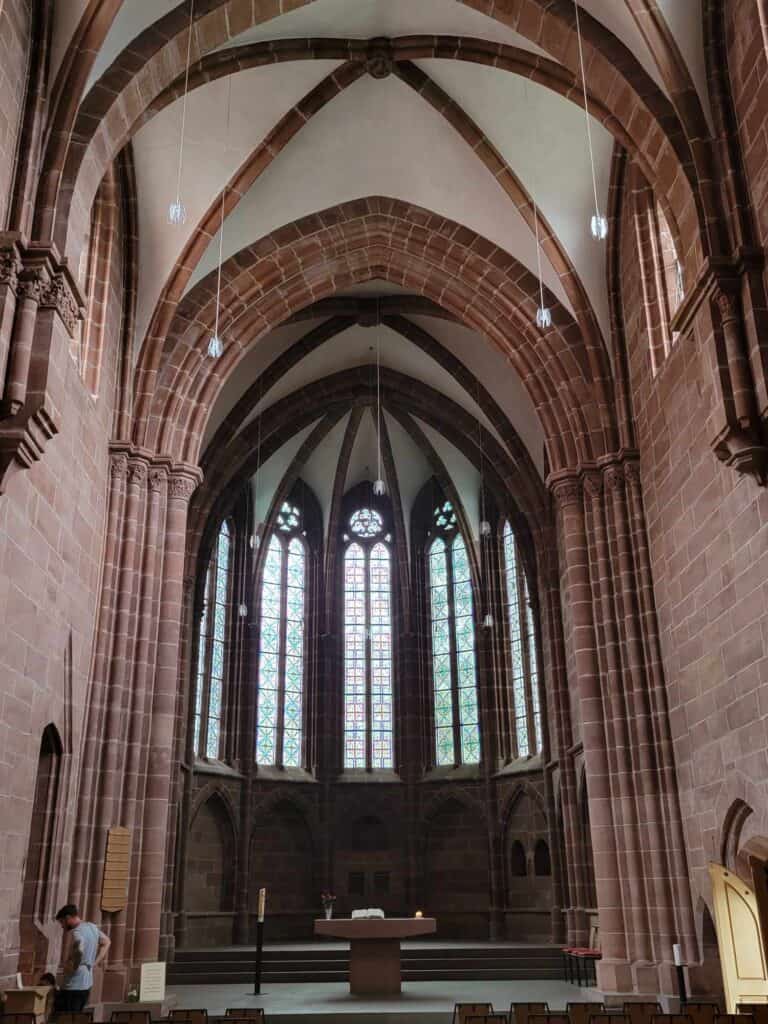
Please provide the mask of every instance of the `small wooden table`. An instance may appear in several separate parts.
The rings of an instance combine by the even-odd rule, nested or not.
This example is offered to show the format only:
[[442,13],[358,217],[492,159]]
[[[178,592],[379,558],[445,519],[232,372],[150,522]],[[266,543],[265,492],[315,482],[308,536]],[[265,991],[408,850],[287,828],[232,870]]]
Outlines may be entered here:
[[401,990],[401,966],[400,945],[401,939],[436,933],[436,919],[430,918],[380,919],[343,919],[315,920],[315,934],[349,940],[350,944],[350,993],[357,995],[382,995],[399,994]]

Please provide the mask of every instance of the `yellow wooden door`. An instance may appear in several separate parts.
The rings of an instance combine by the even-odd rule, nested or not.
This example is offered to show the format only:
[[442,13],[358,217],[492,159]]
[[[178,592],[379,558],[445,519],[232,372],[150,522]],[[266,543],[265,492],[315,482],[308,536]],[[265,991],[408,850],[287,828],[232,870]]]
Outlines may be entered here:
[[712,883],[715,920],[723,977],[727,1011],[734,1014],[738,1003],[768,1003],[768,976],[757,901],[754,891],[736,875],[720,865],[710,864],[709,869]]

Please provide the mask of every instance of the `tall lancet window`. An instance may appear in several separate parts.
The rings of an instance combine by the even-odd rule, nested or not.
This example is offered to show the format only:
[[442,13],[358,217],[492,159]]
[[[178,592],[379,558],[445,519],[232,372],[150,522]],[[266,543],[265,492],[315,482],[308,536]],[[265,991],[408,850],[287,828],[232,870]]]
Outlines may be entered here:
[[230,641],[231,571],[233,536],[232,523],[223,521],[206,573],[202,615],[199,630],[194,729],[194,745],[197,756],[215,759],[221,756],[223,696]]
[[455,511],[448,501],[435,510],[433,524],[433,538],[428,551],[433,684],[435,727],[435,762],[439,766],[480,762],[480,737],[477,688],[474,609],[470,566],[466,545],[459,531]]
[[512,679],[514,729],[518,757],[526,757],[541,751],[541,718],[539,696],[538,664],[534,620],[526,575],[518,550],[515,536],[510,524],[506,521],[503,533],[504,563],[506,599],[509,634],[509,663]]
[[355,511],[350,518],[344,560],[344,769],[392,769],[394,765],[393,740],[392,619],[392,573],[389,535],[385,535],[383,518],[378,511],[366,506]]
[[302,534],[302,518],[298,507],[286,502],[277,517],[276,528],[269,542],[264,560],[261,595],[260,644],[258,672],[256,763],[267,766],[301,767],[303,762],[303,725],[304,709],[306,550]]

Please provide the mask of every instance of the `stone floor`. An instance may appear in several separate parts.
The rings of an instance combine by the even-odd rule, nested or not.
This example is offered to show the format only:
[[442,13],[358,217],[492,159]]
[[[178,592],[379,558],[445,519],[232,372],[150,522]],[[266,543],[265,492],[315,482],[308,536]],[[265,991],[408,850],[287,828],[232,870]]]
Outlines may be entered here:
[[321,1024],[326,1024],[341,1014],[354,1015],[356,1024],[387,1024],[391,1017],[394,1024],[403,1024],[403,1016],[418,1018],[419,1024],[448,1024],[456,1002],[491,1002],[495,1009],[507,1011],[511,1002],[548,1001],[551,1010],[563,1009],[568,1001],[592,1001],[600,998],[596,992],[560,981],[428,982],[405,983],[401,996],[364,998],[350,995],[347,983],[307,984],[264,984],[261,996],[254,996],[244,985],[188,985],[169,988],[168,994],[176,999],[178,1008],[206,1007],[210,1013],[222,1013],[229,1007],[263,1006],[269,1017],[279,1016],[282,1024],[292,1024],[292,1018],[298,1019],[310,1014]]

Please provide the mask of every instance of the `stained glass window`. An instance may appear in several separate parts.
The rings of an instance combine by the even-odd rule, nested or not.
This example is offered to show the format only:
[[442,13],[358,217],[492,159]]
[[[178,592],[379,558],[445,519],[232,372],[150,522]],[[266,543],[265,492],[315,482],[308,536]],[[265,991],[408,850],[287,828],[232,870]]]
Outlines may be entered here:
[[428,560],[435,736],[435,761],[438,766],[460,763],[478,763],[480,759],[480,736],[477,693],[474,610],[470,566],[466,547],[460,533],[450,539],[458,526],[451,503],[447,502],[435,509],[434,524],[438,532],[429,549]]
[[203,606],[199,630],[194,723],[194,749],[199,756],[215,759],[221,757],[221,746],[224,690],[229,648],[229,621],[231,601],[230,591],[232,532],[231,525],[225,521],[220,528],[213,554],[207,568],[203,599]]
[[261,588],[261,606],[257,697],[256,762],[260,765],[280,765],[286,767],[301,767],[303,760],[303,706],[304,696],[306,553],[304,545],[298,534],[302,524],[300,510],[287,502],[282,506],[276,521],[276,530],[269,542],[264,560]]
[[351,542],[344,555],[344,767],[348,769],[391,769],[394,765],[393,734],[392,637],[392,575],[390,550],[383,540],[371,541],[383,533],[383,521],[379,513],[369,509],[354,512],[349,524],[350,532],[360,538]]
[[358,537],[367,538],[377,537],[383,531],[383,521],[379,513],[369,508],[365,508],[357,511],[353,514],[350,520],[350,531]]
[[513,713],[513,723],[518,757],[526,757],[541,750],[542,743],[537,650],[533,614],[525,571],[518,556],[516,540],[511,526],[507,521],[503,534],[504,566],[508,628],[509,632],[509,665],[512,683]]

